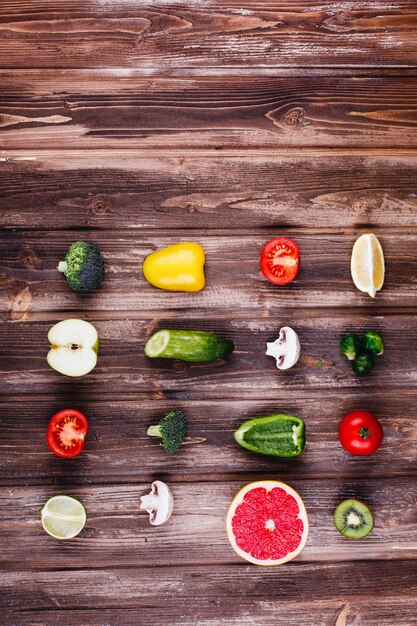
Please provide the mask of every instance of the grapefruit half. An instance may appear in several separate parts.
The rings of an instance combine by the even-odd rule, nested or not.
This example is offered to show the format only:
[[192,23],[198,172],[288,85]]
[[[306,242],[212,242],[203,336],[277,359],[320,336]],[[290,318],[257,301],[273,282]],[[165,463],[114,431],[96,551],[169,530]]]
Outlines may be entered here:
[[240,490],[233,500],[229,508],[226,521],[228,537],[233,548],[238,555],[252,563],[265,566],[278,565],[294,559],[302,550],[306,542],[309,528],[306,510],[300,495],[293,489],[284,483],[277,481],[267,480],[248,484]]

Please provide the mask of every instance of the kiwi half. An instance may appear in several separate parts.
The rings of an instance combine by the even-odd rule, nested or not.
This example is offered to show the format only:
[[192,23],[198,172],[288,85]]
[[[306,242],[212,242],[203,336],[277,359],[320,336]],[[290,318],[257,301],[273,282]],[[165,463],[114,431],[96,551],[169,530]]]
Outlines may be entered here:
[[353,499],[349,499],[340,503],[335,510],[334,515],[334,522],[337,529],[343,536],[352,539],[360,539],[365,537],[372,531],[374,524],[374,520],[372,512],[366,504],[360,501]]

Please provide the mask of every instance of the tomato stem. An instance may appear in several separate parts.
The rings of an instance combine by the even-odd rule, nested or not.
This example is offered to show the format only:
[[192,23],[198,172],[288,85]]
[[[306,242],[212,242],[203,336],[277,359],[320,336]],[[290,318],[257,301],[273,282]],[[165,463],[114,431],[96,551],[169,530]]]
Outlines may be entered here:
[[359,431],[359,434],[363,440],[365,440],[369,437],[371,437],[371,432],[369,428],[361,427]]

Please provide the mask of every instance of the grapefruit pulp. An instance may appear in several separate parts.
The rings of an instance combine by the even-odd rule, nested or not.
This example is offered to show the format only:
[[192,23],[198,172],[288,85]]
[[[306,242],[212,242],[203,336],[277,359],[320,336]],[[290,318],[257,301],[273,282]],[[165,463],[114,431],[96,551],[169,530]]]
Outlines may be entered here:
[[278,481],[268,480],[248,484],[240,490],[233,500],[229,508],[226,521],[228,537],[233,548],[238,555],[252,563],[266,566],[282,564],[295,558],[302,550],[306,542],[308,534],[308,519],[304,504],[298,493],[286,484]]

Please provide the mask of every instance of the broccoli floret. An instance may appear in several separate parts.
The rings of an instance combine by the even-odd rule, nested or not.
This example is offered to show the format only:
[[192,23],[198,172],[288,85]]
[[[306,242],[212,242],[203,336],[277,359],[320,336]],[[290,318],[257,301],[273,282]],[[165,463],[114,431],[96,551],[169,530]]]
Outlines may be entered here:
[[74,291],[84,293],[90,293],[101,285],[104,275],[104,262],[97,244],[85,241],[77,241],[71,245],[66,255],[65,260],[60,262],[57,269],[65,274],[69,285]]
[[187,434],[187,422],[184,414],[180,411],[170,411],[163,417],[158,425],[150,426],[147,431],[148,435],[162,438],[162,445],[165,451],[169,453],[174,453],[180,448]]

